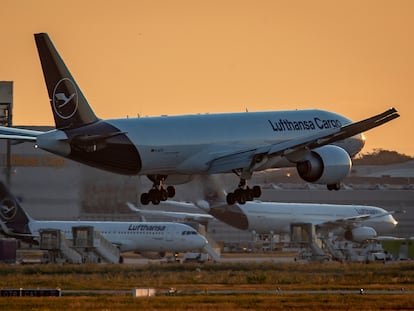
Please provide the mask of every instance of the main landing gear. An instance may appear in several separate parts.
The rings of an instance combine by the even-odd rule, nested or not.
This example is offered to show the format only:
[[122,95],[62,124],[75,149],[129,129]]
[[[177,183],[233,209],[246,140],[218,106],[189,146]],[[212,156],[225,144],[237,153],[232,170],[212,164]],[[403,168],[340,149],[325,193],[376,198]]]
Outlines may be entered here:
[[227,199],[227,204],[232,205],[236,203],[236,202],[240,204],[245,204],[247,200],[248,201],[252,201],[255,198],[257,198],[261,196],[261,190],[260,186],[254,186],[253,188],[249,188],[247,184],[245,179],[241,178],[240,181],[238,188],[233,192],[227,194],[226,201]]
[[157,205],[162,201],[166,201],[169,198],[171,198],[175,196],[175,188],[172,186],[168,186],[166,190],[163,186],[163,183],[167,177],[168,176],[162,175],[157,175],[155,176],[151,175],[147,177],[152,181],[153,181],[153,186],[151,190],[147,193],[143,193],[141,196],[140,200],[142,205],[147,205],[151,202],[152,204]]

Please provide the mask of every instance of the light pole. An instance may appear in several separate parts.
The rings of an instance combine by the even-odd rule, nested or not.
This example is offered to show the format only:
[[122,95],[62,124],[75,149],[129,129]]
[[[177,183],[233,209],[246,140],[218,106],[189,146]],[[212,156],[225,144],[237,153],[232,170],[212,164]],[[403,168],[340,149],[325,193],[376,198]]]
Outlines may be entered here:
[[[12,121],[13,99],[13,81],[0,81],[0,125],[10,127],[12,126]],[[11,169],[11,141],[7,139],[6,144],[5,170],[6,178],[6,183],[9,187],[10,183]]]

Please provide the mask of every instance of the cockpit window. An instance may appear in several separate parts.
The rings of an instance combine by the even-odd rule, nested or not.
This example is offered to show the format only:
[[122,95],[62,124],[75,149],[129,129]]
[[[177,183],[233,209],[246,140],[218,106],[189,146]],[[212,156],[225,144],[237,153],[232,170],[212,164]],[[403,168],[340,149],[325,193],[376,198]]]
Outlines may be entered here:
[[183,230],[182,235],[195,235],[198,233],[195,231],[184,231]]

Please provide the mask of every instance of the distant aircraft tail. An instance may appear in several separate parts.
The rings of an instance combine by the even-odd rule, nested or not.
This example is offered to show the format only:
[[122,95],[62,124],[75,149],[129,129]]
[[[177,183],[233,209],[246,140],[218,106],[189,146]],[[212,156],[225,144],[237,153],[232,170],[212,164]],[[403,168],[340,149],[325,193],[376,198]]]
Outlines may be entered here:
[[40,59],[54,117],[55,123],[57,129],[68,129],[75,128],[98,121],[99,120],[94,113],[80,89],[50,39],[47,33],[40,33],[34,35]]
[[30,236],[31,234],[29,226],[29,222],[33,220],[30,217],[23,209],[18,202],[14,195],[12,195],[6,186],[0,181],[0,225],[2,230],[6,235],[15,236]]
[[[193,181],[198,184],[200,188],[201,195],[200,193],[196,198],[192,198],[196,206],[197,206],[203,210],[208,212],[211,206],[221,205],[226,202],[226,191],[224,191],[224,185],[222,181],[218,176],[212,175],[205,175],[196,177]],[[194,188],[194,192],[197,192]]]

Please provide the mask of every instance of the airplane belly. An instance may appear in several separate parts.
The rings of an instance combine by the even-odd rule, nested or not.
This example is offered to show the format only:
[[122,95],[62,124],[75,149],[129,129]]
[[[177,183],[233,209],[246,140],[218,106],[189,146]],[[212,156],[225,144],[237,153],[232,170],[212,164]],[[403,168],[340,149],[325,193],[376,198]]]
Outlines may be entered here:
[[176,167],[182,162],[185,155],[177,149],[173,149],[161,147],[140,146],[139,149],[141,156],[142,165],[141,168],[141,174],[153,174],[158,173],[165,172],[166,174],[172,172],[176,173]]

